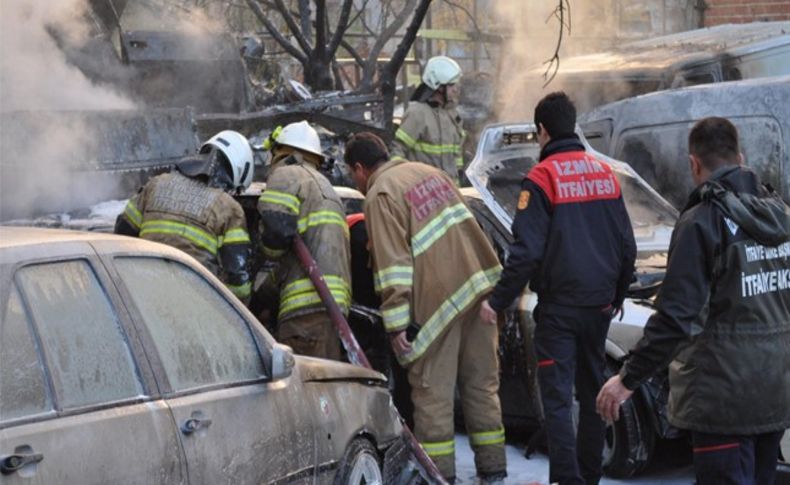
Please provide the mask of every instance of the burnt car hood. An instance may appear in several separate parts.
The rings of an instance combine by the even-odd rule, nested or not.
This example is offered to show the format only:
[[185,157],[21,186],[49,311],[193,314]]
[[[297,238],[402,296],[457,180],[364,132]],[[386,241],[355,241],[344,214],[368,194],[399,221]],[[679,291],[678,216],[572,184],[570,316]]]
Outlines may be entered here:
[[[481,199],[505,229],[510,230],[524,176],[538,161],[540,151],[533,122],[489,125],[482,132],[475,157],[466,170],[467,177],[479,194]],[[633,226],[640,260],[651,259],[649,266],[663,266],[654,256],[668,251],[671,234],[679,213],[650,186],[628,164],[613,159],[594,150],[577,127],[576,131],[589,153],[606,162],[612,167],[620,182],[624,198]]]
[[299,369],[299,374],[304,382],[352,381],[361,381],[379,385],[386,385],[386,379],[384,375],[376,371],[341,362],[297,355],[295,355],[296,364]]

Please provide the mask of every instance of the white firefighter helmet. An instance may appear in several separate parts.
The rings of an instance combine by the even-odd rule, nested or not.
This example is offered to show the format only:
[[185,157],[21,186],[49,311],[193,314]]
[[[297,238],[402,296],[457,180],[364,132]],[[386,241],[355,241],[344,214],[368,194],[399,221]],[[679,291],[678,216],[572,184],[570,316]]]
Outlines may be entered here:
[[323,159],[324,156],[322,152],[320,139],[316,130],[306,121],[302,121],[286,125],[279,133],[275,133],[273,137],[276,143],[298,149],[308,153],[315,154]]
[[445,56],[436,56],[429,59],[425,67],[422,77],[424,83],[433,90],[437,89],[442,85],[453,84],[457,83],[460,79],[462,71],[457,62],[450,58]]
[[234,189],[239,190],[246,190],[252,181],[254,168],[253,157],[253,153],[247,138],[235,131],[229,130],[225,130],[215,135],[201,146],[201,154],[207,148],[214,147],[221,151],[225,156],[230,164],[232,180]]

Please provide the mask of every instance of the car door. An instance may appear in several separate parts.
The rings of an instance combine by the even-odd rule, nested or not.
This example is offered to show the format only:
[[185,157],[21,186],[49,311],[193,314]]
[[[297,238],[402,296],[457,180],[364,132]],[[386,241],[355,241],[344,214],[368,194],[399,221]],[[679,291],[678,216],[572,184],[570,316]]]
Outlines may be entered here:
[[156,353],[156,370],[159,380],[167,389],[167,400],[181,433],[191,484],[265,483],[286,479],[293,481],[306,480],[314,473],[315,457],[312,423],[308,416],[301,383],[296,375],[274,382],[267,377],[269,372],[262,357],[268,355],[271,340],[263,337],[243,313],[215,286],[217,282],[183,263],[164,258],[121,256],[114,258],[114,266],[135,309],[141,331]]
[[14,274],[1,286],[0,359],[0,462],[3,484],[147,484],[151,483],[186,484],[186,472],[177,433],[166,403],[153,397],[149,368],[135,358],[135,338],[129,333],[128,319],[120,312],[117,297],[97,260],[92,257],[35,263],[16,268],[4,266],[4,275]]

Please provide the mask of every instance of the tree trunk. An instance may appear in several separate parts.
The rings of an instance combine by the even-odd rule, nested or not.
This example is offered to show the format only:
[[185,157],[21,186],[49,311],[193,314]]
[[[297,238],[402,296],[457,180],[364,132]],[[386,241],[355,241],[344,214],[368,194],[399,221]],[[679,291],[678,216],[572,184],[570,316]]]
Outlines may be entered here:
[[393,116],[397,75],[401,68],[408,52],[415,40],[419,29],[430,7],[431,0],[421,0],[415,11],[409,26],[404,36],[390,60],[383,68],[381,74],[381,92],[383,99],[383,105],[385,129],[390,133],[393,127],[392,116]]

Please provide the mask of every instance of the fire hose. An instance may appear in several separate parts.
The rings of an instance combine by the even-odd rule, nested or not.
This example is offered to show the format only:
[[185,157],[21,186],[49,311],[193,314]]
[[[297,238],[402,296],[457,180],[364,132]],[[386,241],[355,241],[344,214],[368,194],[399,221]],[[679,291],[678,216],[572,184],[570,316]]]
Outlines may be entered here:
[[[300,236],[296,235],[293,242],[294,251],[325,306],[332,322],[347,353],[349,360],[352,364],[370,369],[372,368],[364,352],[360,347],[346,319],[334,298],[331,294],[318,265]],[[436,466],[421,446],[412,432],[401,418],[404,433],[408,439],[415,457],[419,463],[434,482],[441,485],[447,484]]]

